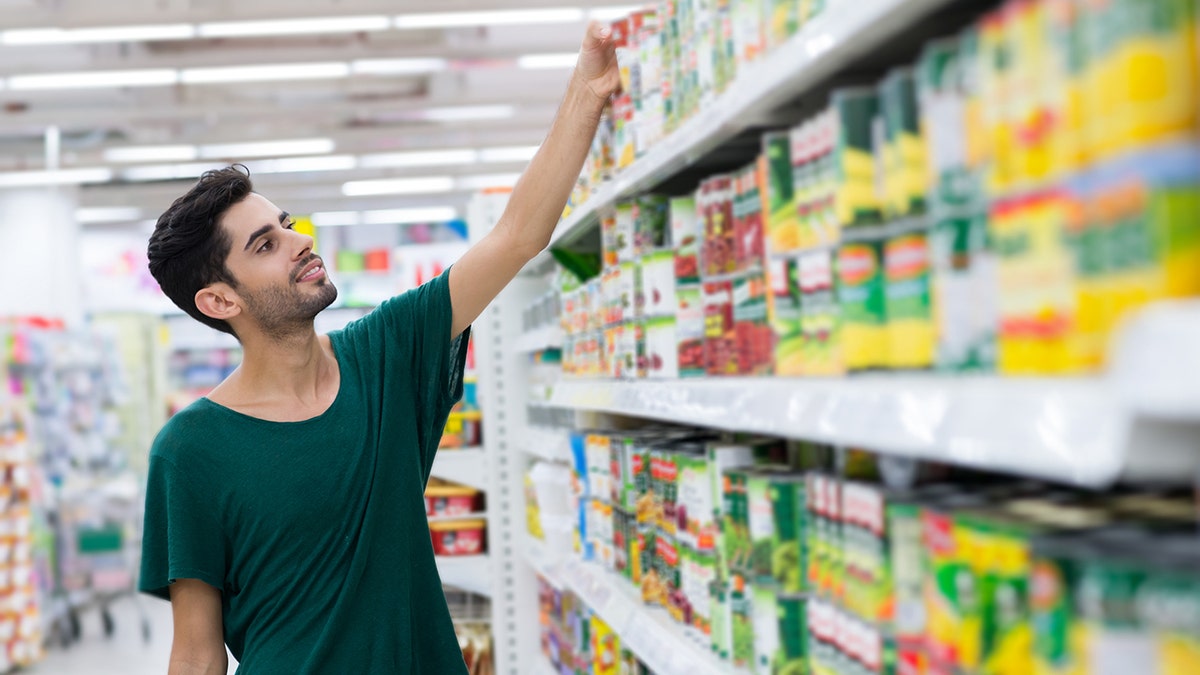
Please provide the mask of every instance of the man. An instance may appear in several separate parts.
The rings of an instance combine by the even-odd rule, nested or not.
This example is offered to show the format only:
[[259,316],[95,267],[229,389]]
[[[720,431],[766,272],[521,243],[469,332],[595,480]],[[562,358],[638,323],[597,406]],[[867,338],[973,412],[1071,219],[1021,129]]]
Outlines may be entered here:
[[620,87],[610,29],[590,25],[576,67],[548,136],[524,173],[494,229],[439,278],[390,300],[343,330],[317,336],[312,319],[337,297],[309,237],[293,231],[289,215],[253,190],[248,176],[233,167],[208,173],[160,217],[148,248],[151,271],[169,297],[195,319],[236,336],[244,350],[243,364],[207,396],[173,417],[157,437],[150,458],[140,589],[172,602],[175,627],[169,675],[225,674],[227,645],[246,675],[418,673],[466,673],[439,581],[426,521],[423,491],[449,410],[459,397],[468,326],[532,257],[545,248],[590,147],[605,101]]

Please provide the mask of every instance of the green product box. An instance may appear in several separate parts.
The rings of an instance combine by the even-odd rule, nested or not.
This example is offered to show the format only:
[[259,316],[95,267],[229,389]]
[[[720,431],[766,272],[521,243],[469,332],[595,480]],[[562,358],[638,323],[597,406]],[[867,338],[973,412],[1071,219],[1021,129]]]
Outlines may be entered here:
[[908,502],[894,502],[887,505],[888,555],[891,562],[892,584],[894,591],[893,625],[897,639],[915,642],[924,638],[926,628],[924,599],[922,585],[923,550],[920,515],[921,511],[919,504]]
[[676,514],[677,536],[684,545],[701,551],[712,551],[715,544],[716,523],[712,517],[715,510],[709,472],[709,460],[706,444],[700,441],[688,441],[677,444],[677,487]]
[[613,537],[612,542],[614,571],[632,582],[633,570],[631,562],[631,552],[636,530],[636,523],[632,514],[618,507],[613,507]]
[[837,258],[837,291],[841,313],[840,334],[846,369],[852,371],[870,370],[884,368],[888,362],[888,341],[883,255],[883,232],[881,230],[841,244]]
[[802,328],[800,277],[799,259],[790,258],[774,258],[769,261],[768,279],[771,285],[771,294],[768,308],[769,320],[774,336],[774,352],[775,374],[781,376],[798,376],[804,374],[805,361],[803,351],[804,342]]
[[656,533],[655,556],[656,567],[661,585],[658,599],[660,604],[666,607],[669,615],[678,623],[683,623],[684,619],[685,607],[681,591],[681,548],[678,541],[672,534],[660,530]]
[[750,584],[752,612],[752,623],[754,635],[754,655],[752,671],[755,675],[771,675],[773,671],[773,663],[780,648],[779,621],[779,609],[775,590],[755,584]]
[[763,136],[763,151],[767,162],[766,179],[767,237],[771,253],[782,253],[792,251],[797,247],[800,227],[795,182],[793,175],[790,132],[771,132]]
[[711,629],[711,651],[719,659],[725,663],[732,659],[732,617],[731,596],[732,582],[728,580],[714,580],[710,587]]
[[920,369],[932,367],[935,361],[937,338],[933,312],[932,283],[928,233],[923,222],[918,221],[913,228],[890,237],[885,245],[885,313],[887,320],[888,342],[887,346],[888,366],[893,369]]
[[705,339],[706,319],[702,291],[699,285],[693,286],[680,286],[676,292],[678,307],[676,326],[678,345],[679,375],[683,378],[705,376],[707,366],[705,348]]
[[725,473],[731,469],[747,467],[767,462],[777,457],[786,449],[778,439],[759,439],[736,443],[718,442],[714,441],[707,444],[707,473],[709,480],[709,491],[712,509],[710,517],[712,540],[712,546],[718,557],[718,575],[721,580],[729,580],[728,552],[725,547],[726,509],[729,505],[725,498],[727,481]]
[[713,628],[713,612],[709,589],[716,580],[716,559],[713,551],[700,551],[683,544],[680,580],[680,601],[683,607],[683,622],[689,635],[700,644],[710,644]]
[[676,252],[675,265],[675,276],[679,284],[698,283],[700,279],[700,257],[704,234],[702,220],[698,214],[696,197],[688,196],[671,198],[669,202],[669,212],[671,243]]
[[731,661],[734,668],[750,671],[753,667],[755,660],[754,605],[751,585],[746,583],[745,578],[735,574],[732,578],[732,585],[730,591],[730,606],[732,641],[731,650]]
[[616,263],[632,263],[636,258],[635,234],[636,228],[635,210],[633,202],[623,202],[617,204],[615,208],[615,218],[612,242],[616,252]]
[[668,239],[670,231],[670,223],[669,198],[661,195],[645,195],[635,199],[634,224],[634,237],[635,253],[642,255],[660,249],[668,244]]
[[912,68],[904,67],[891,70],[880,86],[879,94],[886,139],[884,154],[885,215],[889,218],[900,218],[922,213],[926,210],[926,149],[922,140],[915,78]]
[[803,580],[805,527],[807,520],[803,507],[806,503],[804,475],[788,473],[786,469],[766,467],[747,474],[747,497],[749,505],[749,529],[751,541],[751,582],[758,588],[792,594],[808,590]]
[[836,160],[837,180],[835,207],[838,223],[843,227],[879,224],[882,220],[881,195],[877,191],[876,146],[875,120],[879,112],[879,101],[874,87],[838,89],[832,95],[831,107],[837,122]]
[[845,369],[844,363],[841,310],[838,298],[834,256],[832,250],[817,250],[801,253],[798,262],[800,301],[800,323],[802,352],[799,366],[803,375],[816,376],[834,376],[843,374]]
[[[887,512],[887,496],[881,486],[859,482],[845,482],[843,486],[843,550],[845,569],[844,607],[856,615],[872,623],[891,623],[893,619],[894,598],[898,599],[898,593],[894,593]],[[916,522],[917,541],[919,545],[919,522]]]
[[732,287],[733,307],[732,313],[735,342],[737,371],[739,375],[759,376],[772,374],[774,368],[774,334],[768,319],[769,292],[766,275],[761,272],[751,272],[734,280]]
[[744,468],[734,468],[724,471],[721,533],[723,541],[723,560],[729,575],[739,574],[745,576],[751,573],[752,555],[753,551],[749,527],[749,511],[748,492],[749,470]]

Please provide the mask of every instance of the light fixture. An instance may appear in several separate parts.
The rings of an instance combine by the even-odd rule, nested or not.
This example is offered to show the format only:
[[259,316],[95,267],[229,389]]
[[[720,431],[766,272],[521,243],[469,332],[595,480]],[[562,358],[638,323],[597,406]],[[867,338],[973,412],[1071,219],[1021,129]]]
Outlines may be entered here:
[[77,208],[74,215],[76,222],[82,224],[97,223],[130,222],[141,219],[142,213],[141,209],[130,207],[92,207],[90,208]]
[[395,18],[394,26],[399,29],[448,28],[470,26],[520,25],[581,22],[584,18],[584,12],[577,8],[547,8],[545,9],[531,9],[438,13],[425,13],[400,15]]
[[353,61],[351,65],[351,70],[354,74],[375,75],[391,75],[420,74],[444,71],[448,68],[448,60],[441,58],[398,58],[396,59],[365,59]]
[[524,162],[531,160],[536,153],[540,146],[522,146],[487,148],[479,150],[479,161],[485,163]]
[[362,211],[361,216],[361,224],[388,224],[445,222],[457,218],[457,209],[448,206],[417,208],[374,210]]
[[334,141],[327,138],[313,138],[311,139],[294,139],[256,142],[205,145],[200,147],[199,156],[206,159],[219,158],[235,159],[249,157],[262,157],[286,155],[314,155],[330,153],[335,149]]
[[330,212],[318,212],[311,214],[310,218],[313,224],[318,227],[337,226],[346,226],[357,225],[361,223],[360,211],[332,211]]
[[157,146],[132,146],[108,148],[103,153],[104,159],[109,162],[120,163],[166,161],[188,161],[195,160],[198,156],[197,147],[189,145],[159,145]]
[[343,184],[342,191],[345,196],[363,196],[393,194],[443,193],[452,191],[455,186],[454,178],[446,176],[435,177],[350,181]]
[[17,29],[0,32],[0,44],[9,45],[37,45],[129,42],[190,39],[196,35],[196,28],[188,24],[168,24],[162,25],[127,26],[70,29],[52,28],[30,29]]
[[24,90],[77,89],[116,87],[162,86],[175,84],[179,79],[178,71],[171,69],[146,69],[140,70],[69,72],[29,75],[13,75],[8,78],[8,88],[15,91]]
[[462,191],[472,191],[498,187],[510,187],[514,185],[522,174],[520,173],[506,173],[502,174],[485,174],[459,177],[455,183],[455,189]]
[[196,179],[206,170],[221,168],[221,164],[210,162],[194,162],[196,163],[151,165],[127,168],[120,171],[120,176],[124,181],[137,182],[185,179]]
[[602,22],[607,22],[625,18],[643,7],[636,5],[626,5],[624,6],[615,6],[594,8],[588,11],[588,19]]
[[180,73],[179,80],[185,84],[238,83],[247,82],[307,80],[314,79],[334,79],[347,77],[350,73],[350,64],[341,62],[323,62],[319,63],[309,63],[193,68],[184,69]]
[[359,163],[362,168],[386,168],[467,165],[475,163],[478,159],[476,151],[469,149],[450,149],[448,150],[416,151],[411,152],[381,153],[362,155]]
[[515,116],[515,107],[510,105],[482,105],[480,106],[465,106],[430,108],[423,111],[419,114],[421,118],[432,121],[440,121],[444,122],[457,121],[489,120],[510,118]]
[[391,22],[387,16],[374,16],[324,17],[317,18],[279,19],[256,21],[237,21],[204,23],[197,26],[196,33],[201,38],[298,35],[313,34],[381,31],[391,27]]
[[517,59],[518,68],[533,70],[538,69],[564,69],[573,68],[576,64],[578,57],[578,53],[550,53],[546,54],[535,54],[522,56]]
[[113,172],[106,168],[82,168],[59,170],[8,172],[0,173],[0,187],[29,187],[71,185],[108,182],[113,176]]
[[357,168],[357,159],[351,155],[326,155],[328,156],[300,157],[260,160],[247,163],[247,168],[254,174],[277,173],[320,172],[327,171],[348,171]]

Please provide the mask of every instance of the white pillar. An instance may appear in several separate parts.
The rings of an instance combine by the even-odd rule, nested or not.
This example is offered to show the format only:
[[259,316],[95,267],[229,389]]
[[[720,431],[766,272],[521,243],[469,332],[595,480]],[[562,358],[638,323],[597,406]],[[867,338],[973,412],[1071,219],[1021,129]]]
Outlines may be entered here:
[[79,325],[83,318],[78,235],[79,226],[75,219],[76,189],[71,187],[27,188],[0,189],[0,317],[36,315],[63,319],[70,325]]

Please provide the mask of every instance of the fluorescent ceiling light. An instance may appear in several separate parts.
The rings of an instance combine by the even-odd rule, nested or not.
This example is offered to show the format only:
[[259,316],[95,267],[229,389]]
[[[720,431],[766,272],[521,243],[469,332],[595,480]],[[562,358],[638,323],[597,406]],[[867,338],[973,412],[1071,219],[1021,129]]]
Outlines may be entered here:
[[357,159],[351,155],[327,155],[329,156],[301,157],[260,160],[248,163],[247,167],[252,174],[271,173],[286,173],[354,170],[357,166]]
[[434,108],[427,109],[420,113],[421,118],[433,121],[459,121],[505,119],[515,116],[515,107],[510,105],[485,105],[481,106],[465,106]]
[[400,58],[396,59],[367,59],[357,60],[351,63],[351,70],[354,74],[383,75],[419,74],[445,71],[448,67],[448,60],[441,58]]
[[102,168],[85,168],[79,169],[40,171],[10,172],[0,173],[0,187],[29,187],[42,186],[73,185],[91,183],[102,183],[111,180],[113,173],[110,169]]
[[206,170],[221,168],[220,163],[204,162],[177,164],[151,165],[124,169],[120,172],[120,176],[123,180],[134,182],[186,179],[196,179]]
[[625,18],[641,8],[641,6],[635,5],[627,5],[625,6],[617,6],[597,8],[591,9],[588,13],[588,19],[603,22],[616,20]]
[[497,187],[510,187],[514,185],[520,177],[521,173],[507,173],[503,174],[489,174],[460,177],[455,184],[455,189],[467,191],[480,190]]
[[13,90],[81,89],[88,88],[158,86],[175,84],[179,79],[178,71],[171,69],[149,69],[141,70],[72,72],[30,75],[15,75],[8,78],[8,87]]
[[195,160],[198,156],[197,147],[189,145],[160,145],[156,146],[134,146],[107,148],[103,154],[105,161],[117,163],[167,161],[188,161]]
[[75,211],[75,219],[79,224],[121,222],[130,222],[140,220],[143,214],[140,209],[129,207],[94,207],[92,208],[80,208]]
[[479,161],[485,163],[522,162],[531,160],[538,150],[539,146],[516,146],[512,147],[508,147],[486,148],[479,151]]
[[518,67],[524,69],[563,69],[572,68],[576,65],[578,53],[550,53],[548,54],[541,54],[527,55],[519,57],[517,61]]
[[330,212],[318,212],[311,214],[310,218],[313,224],[318,227],[333,226],[344,226],[357,225],[361,223],[360,211],[332,211]]
[[0,44],[11,45],[33,45],[70,44],[190,39],[196,35],[196,28],[188,24],[169,24],[163,25],[129,26],[71,29],[54,28],[9,30],[0,33]]
[[223,158],[266,157],[276,155],[313,155],[331,153],[335,148],[334,140],[326,138],[313,138],[241,143],[217,144],[200,146],[199,156],[206,159]]
[[455,208],[448,206],[433,207],[362,211],[361,216],[361,224],[425,223],[443,222],[455,219],[458,215]]
[[447,28],[453,27],[559,23],[581,22],[584,18],[584,12],[577,8],[549,8],[537,9],[411,14],[396,16],[394,26],[399,29]]
[[322,62],[324,63],[287,64],[201,68],[192,68],[181,70],[180,81],[186,84],[229,83],[268,81],[282,81],[316,79],[333,79],[347,77],[350,72],[350,64],[337,62]]
[[345,196],[362,196],[392,194],[407,194],[438,193],[451,192],[454,188],[454,180],[450,177],[437,177],[351,181],[343,184],[342,191]]
[[478,158],[476,151],[469,149],[454,149],[450,150],[421,151],[392,153],[379,153],[360,156],[360,167],[365,168],[383,168],[470,165],[476,162]]
[[205,38],[289,35],[377,31],[390,29],[391,22],[387,16],[351,16],[349,17],[335,17],[249,21],[218,22],[199,24],[197,31],[198,36]]

